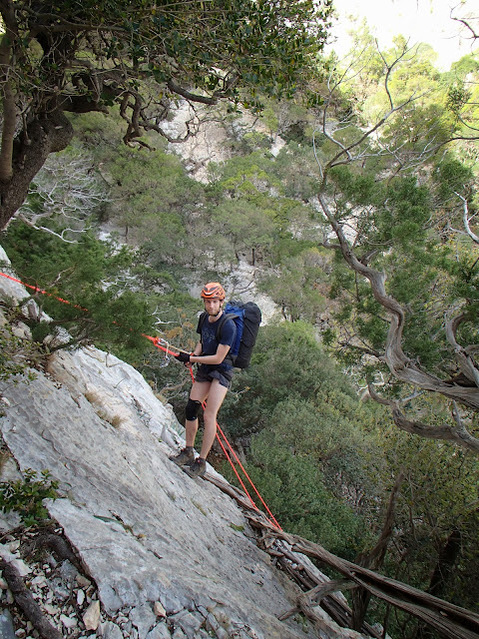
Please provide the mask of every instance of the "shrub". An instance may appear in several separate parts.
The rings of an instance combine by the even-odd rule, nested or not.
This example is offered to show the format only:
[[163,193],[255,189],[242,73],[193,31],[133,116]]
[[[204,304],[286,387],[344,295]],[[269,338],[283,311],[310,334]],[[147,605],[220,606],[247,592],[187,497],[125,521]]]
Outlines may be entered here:
[[4,482],[0,482],[0,507],[3,512],[15,511],[19,514],[23,522],[27,526],[33,526],[38,524],[48,518],[48,512],[43,504],[43,500],[48,498],[55,499],[58,497],[58,481],[51,479],[51,475],[49,470],[45,470],[41,471],[41,478],[37,479],[37,471],[29,468],[24,471],[24,478],[20,480],[12,480]]

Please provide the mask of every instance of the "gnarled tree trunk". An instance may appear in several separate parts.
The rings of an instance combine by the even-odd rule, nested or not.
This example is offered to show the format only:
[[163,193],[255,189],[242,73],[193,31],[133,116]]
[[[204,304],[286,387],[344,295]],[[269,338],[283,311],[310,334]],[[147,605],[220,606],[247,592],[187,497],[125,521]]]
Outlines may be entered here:
[[60,111],[48,113],[48,118],[36,120],[28,124],[14,142],[12,167],[14,172],[9,179],[0,180],[0,229],[5,228],[8,222],[26,199],[30,185],[35,176],[42,167],[50,153],[62,150],[69,144],[73,137],[73,127],[65,115]]

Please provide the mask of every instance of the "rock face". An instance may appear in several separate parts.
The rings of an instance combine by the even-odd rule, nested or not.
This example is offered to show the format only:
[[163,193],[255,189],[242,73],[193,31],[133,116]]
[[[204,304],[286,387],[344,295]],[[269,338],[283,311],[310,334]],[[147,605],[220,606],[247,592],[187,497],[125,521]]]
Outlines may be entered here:
[[[34,370],[34,379],[3,382],[0,387],[1,427],[3,442],[20,469],[48,470],[60,484],[61,498],[48,502],[48,510],[75,550],[85,575],[97,586],[97,599],[86,600],[83,589],[75,595],[83,610],[80,621],[61,614],[63,636],[80,637],[93,633],[117,639],[124,637],[158,638],[235,637],[271,639],[298,639],[318,636],[308,625],[294,620],[279,621],[278,616],[295,607],[298,588],[271,564],[271,557],[258,548],[242,511],[232,499],[204,479],[193,480],[167,458],[182,443],[183,430],[168,406],[164,406],[136,370],[118,359],[95,348],[83,348],[73,352],[57,352],[49,358],[47,371]],[[0,277],[0,298],[25,298],[25,289]],[[331,623],[331,634],[321,632],[322,637],[358,637],[357,633],[341,632]]]

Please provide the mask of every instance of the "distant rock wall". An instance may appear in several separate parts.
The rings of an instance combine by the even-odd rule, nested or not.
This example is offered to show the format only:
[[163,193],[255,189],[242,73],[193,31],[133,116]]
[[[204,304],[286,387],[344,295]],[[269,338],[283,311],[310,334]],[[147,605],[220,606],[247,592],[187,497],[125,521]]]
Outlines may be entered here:
[[[233,157],[232,142],[240,140],[246,134],[252,132],[268,134],[259,118],[247,110],[243,110],[241,117],[230,117],[229,122],[224,105],[219,105],[216,117],[209,106],[204,108],[200,105],[196,105],[194,110],[186,101],[182,100],[172,112],[173,116],[171,120],[162,124],[162,128],[170,137],[181,139],[185,137],[188,127],[196,133],[181,143],[169,143],[169,150],[178,155],[184,160],[186,169],[192,178],[206,184],[209,180],[208,167],[209,162],[222,163]],[[271,154],[276,155],[285,143],[279,135],[271,144]]]

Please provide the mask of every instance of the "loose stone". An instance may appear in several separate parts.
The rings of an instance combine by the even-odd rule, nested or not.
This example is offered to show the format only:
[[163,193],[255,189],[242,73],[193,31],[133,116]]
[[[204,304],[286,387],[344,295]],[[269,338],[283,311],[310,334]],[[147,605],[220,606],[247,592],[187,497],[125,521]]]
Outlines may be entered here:
[[83,616],[83,621],[85,625],[86,630],[95,630],[98,628],[100,620],[100,602],[97,600],[92,602]]

